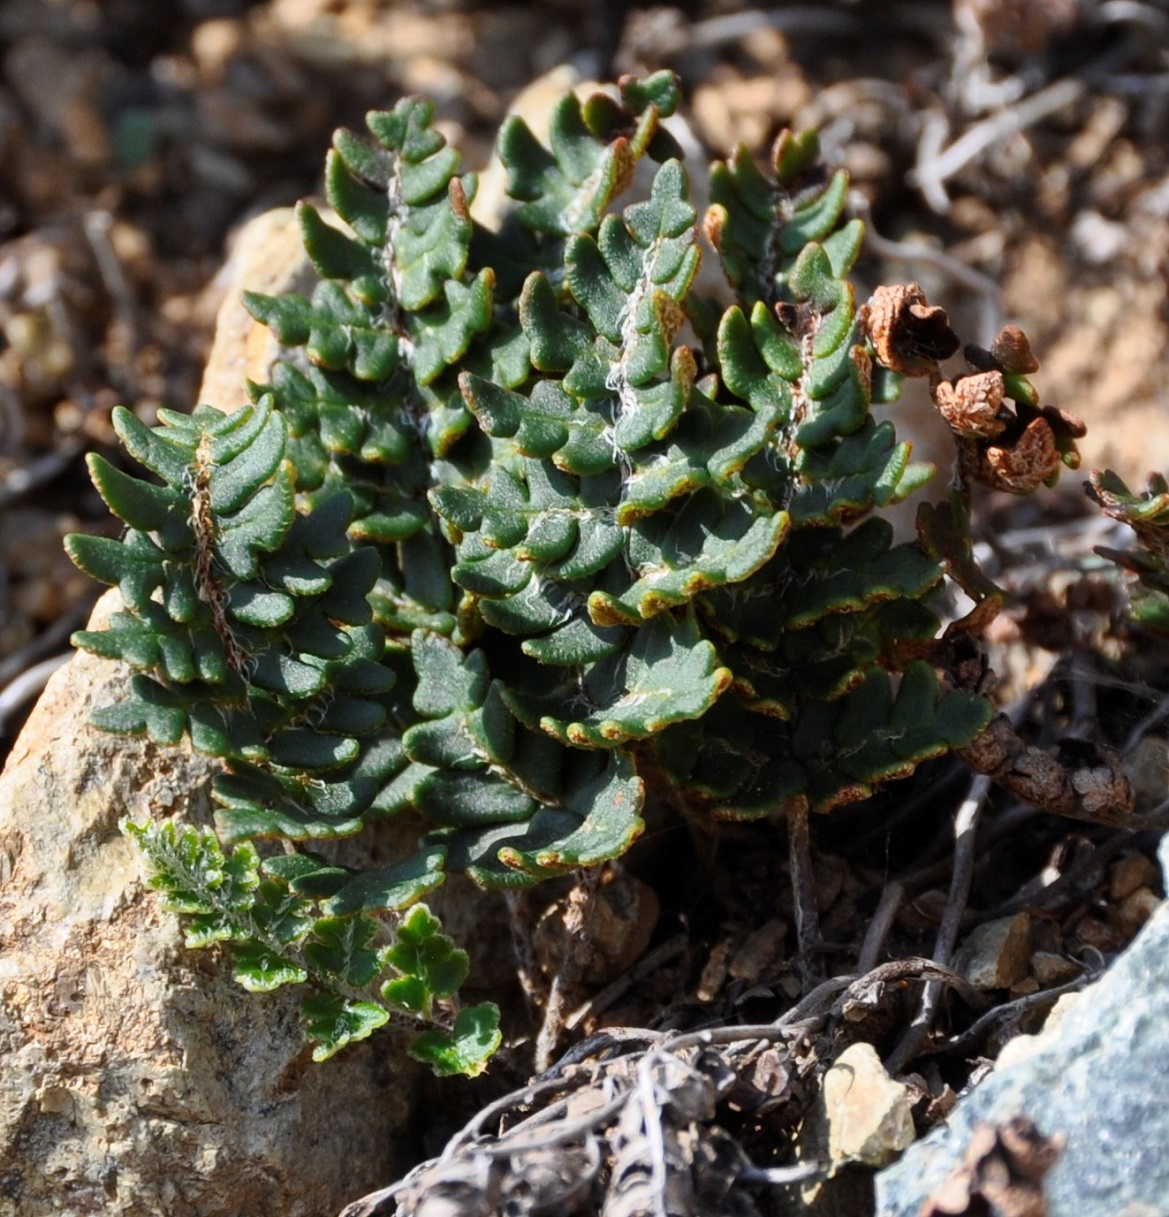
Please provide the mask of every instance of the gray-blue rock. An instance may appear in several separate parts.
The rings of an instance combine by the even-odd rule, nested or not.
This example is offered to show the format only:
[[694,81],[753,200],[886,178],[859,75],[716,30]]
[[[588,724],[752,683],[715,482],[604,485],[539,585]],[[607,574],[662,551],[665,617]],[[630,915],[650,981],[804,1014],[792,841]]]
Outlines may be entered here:
[[[1028,1116],[1042,1134],[1066,1136],[1066,1146],[1044,1181],[1049,1217],[1169,1217],[1169,904],[1162,904],[1130,947],[1099,982],[1084,990],[1053,1028],[1045,1030],[1033,1041],[1031,1054],[1003,1065],[956,1106],[948,1123],[917,1143],[877,1178],[877,1217],[916,1217],[931,1192],[961,1163],[973,1129],[980,1124],[1002,1125],[1018,1114]],[[1161,843],[1161,866],[1169,875],[1169,840]]]

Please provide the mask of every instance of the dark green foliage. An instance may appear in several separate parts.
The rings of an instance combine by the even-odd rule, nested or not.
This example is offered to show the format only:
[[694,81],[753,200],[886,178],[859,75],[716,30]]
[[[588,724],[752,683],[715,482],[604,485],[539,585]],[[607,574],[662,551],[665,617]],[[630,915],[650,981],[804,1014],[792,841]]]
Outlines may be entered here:
[[[327,195],[345,230],[302,205],[303,243],[322,280],[310,298],[247,296],[248,307],[295,353],[229,418],[205,407],[149,430],[123,410],[115,420],[128,449],[158,480],[138,480],[93,457],[94,481],[128,529],[120,542],[76,536],[69,550],[82,569],[121,588],[126,607],[107,632],[78,634],[77,644],[135,669],[130,698],[99,713],[99,726],[192,744],[226,762],[215,784],[219,834],[134,827],[173,906],[188,914],[196,941],[232,940],[238,976],[255,989],[307,981],[306,1022],[324,1057],[399,1013],[433,1024],[411,1049],[441,1072],[476,1072],[499,1040],[492,1008],[456,1009],[467,961],[417,901],[456,869],[489,886],[514,887],[622,855],[638,835],[647,767],[664,796],[724,817],[763,817],[801,799],[824,811],[975,737],[991,715],[983,699],[947,688],[924,658],[940,627],[931,605],[947,571],[970,590],[977,579],[960,510],[923,529],[928,544],[898,543],[879,512],[919,487],[929,473],[870,411],[875,376],[886,400],[896,377],[877,363],[848,277],[863,227],[843,218],[847,179],[821,172],[814,136],[782,137],[767,174],[743,151],[712,169],[708,231],[734,298],[725,309],[693,291],[702,252],[685,169],[659,120],[677,105],[677,81],[663,72],[583,103],[571,95],[557,106],[547,149],[515,118],[498,142],[516,205],[497,233],[476,226],[467,208],[477,189],[416,99],[368,119],[371,141],[340,131],[326,168]],[[417,853],[365,874],[326,863],[307,847],[409,809],[429,822]],[[648,197],[618,210],[614,202],[644,156],[659,162]],[[284,855],[250,843],[269,839],[298,843]]]

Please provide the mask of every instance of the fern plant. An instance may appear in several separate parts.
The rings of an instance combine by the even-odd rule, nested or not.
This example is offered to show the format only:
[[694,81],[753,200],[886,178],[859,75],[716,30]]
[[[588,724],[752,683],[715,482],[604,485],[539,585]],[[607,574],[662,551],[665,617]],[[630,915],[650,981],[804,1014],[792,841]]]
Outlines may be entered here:
[[[92,456],[94,482],[127,529],[120,541],[74,536],[68,550],[84,571],[120,587],[125,607],[106,632],[80,632],[76,644],[134,668],[129,698],[98,713],[97,726],[191,745],[224,760],[214,784],[218,834],[165,823],[131,827],[193,943],[230,941],[238,978],[254,989],[307,982],[306,1023],[321,1058],[397,1015],[428,1024],[412,1050],[442,1071],[477,1072],[499,1042],[495,1008],[456,1005],[467,960],[418,901],[456,870],[489,887],[515,888],[622,855],[641,831],[645,783],[690,814],[760,819],[796,805],[825,812],[978,735],[991,716],[983,698],[947,687],[932,667],[945,571],[973,580],[961,513],[922,543],[897,543],[881,510],[905,498],[930,475],[869,405],[896,398],[898,359],[911,347],[926,371],[958,344],[942,321],[932,340],[879,341],[848,277],[864,233],[845,213],[847,177],[821,168],[814,136],[783,135],[765,172],[744,149],[712,167],[705,230],[725,269],[729,307],[696,291],[700,232],[678,146],[661,123],[678,105],[677,79],[665,72],[556,107],[547,148],[512,117],[497,144],[515,204],[496,233],[473,222],[467,208],[477,188],[416,98],[368,117],[370,140],[339,131],[325,167],[331,218],[302,203],[303,244],[321,280],[311,297],[245,297],[290,354],[236,413],[162,414],[152,430],[121,409],[114,422],[128,452],[157,479],[144,481]],[[413,854],[363,873],[326,861],[318,845],[412,809],[428,824]],[[658,164],[647,199],[617,205],[644,158]]]

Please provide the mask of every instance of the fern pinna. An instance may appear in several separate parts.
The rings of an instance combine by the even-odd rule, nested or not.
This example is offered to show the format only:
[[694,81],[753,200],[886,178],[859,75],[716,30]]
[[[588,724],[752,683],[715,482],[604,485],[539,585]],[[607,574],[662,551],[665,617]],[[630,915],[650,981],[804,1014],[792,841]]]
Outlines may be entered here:
[[[929,476],[869,405],[895,396],[896,374],[877,358],[848,274],[863,239],[860,221],[845,221],[846,175],[822,170],[814,137],[782,136],[765,174],[744,150],[713,168],[705,230],[725,269],[730,308],[698,294],[699,230],[677,144],[661,123],[678,105],[677,79],[664,72],[583,101],[570,94],[557,105],[547,148],[513,117],[498,139],[514,205],[497,232],[474,223],[467,208],[477,189],[416,98],[367,119],[372,141],[339,131],[325,168],[328,200],[340,223],[302,203],[303,244],[321,280],[311,296],[245,298],[290,354],[236,413],[162,414],[154,430],[119,410],[114,422],[129,452],[158,479],[135,479],[94,455],[93,479],[127,530],[120,541],[74,536],[69,551],[83,570],[120,587],[125,606],[108,631],[79,633],[77,644],[135,669],[128,699],[99,713],[98,726],[192,745],[224,759],[214,786],[218,833],[165,824],[132,827],[193,941],[231,940],[238,977],[255,989],[307,981],[306,1024],[324,1057],[398,1013],[429,1023],[413,1050],[441,1071],[477,1072],[499,1042],[495,1007],[456,1007],[467,960],[418,901],[457,869],[490,887],[517,887],[621,855],[641,832],[645,777],[676,804],[717,817],[762,818],[800,800],[817,811],[865,797],[878,783],[975,737],[991,714],[983,698],[942,686],[927,658],[940,626],[931,606],[951,559],[915,542],[897,544],[881,513]],[[361,873],[324,861],[312,842],[349,835],[410,808],[430,826],[412,855]],[[616,208],[644,158],[659,164],[646,199]],[[280,854],[252,842],[295,843]]]

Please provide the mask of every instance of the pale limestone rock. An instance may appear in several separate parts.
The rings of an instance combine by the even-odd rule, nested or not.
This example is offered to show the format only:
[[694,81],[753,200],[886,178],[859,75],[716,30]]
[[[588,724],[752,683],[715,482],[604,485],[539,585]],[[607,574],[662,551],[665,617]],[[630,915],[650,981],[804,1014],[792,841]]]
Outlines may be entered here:
[[986,990],[1009,988],[1019,982],[1027,973],[1030,960],[1030,918],[1025,912],[1011,917],[988,922],[976,928],[965,941],[955,960],[955,969],[975,988]]
[[[298,1025],[293,991],[258,998],[234,984],[217,951],[184,950],[177,919],[160,911],[155,895],[146,889],[136,848],[118,831],[119,818],[179,814],[193,822],[207,821],[210,760],[97,731],[87,724],[92,710],[125,694],[126,669],[80,653],[54,675],[14,748],[0,782],[0,1169],[0,1216],[99,1213],[129,1217],[321,1217],[409,1166],[409,1103],[419,1077],[396,1037],[385,1032],[322,1066],[312,1064]],[[111,591],[95,609],[95,626],[119,604]]]
[[909,1086],[891,1079],[872,1044],[858,1041],[844,1050],[824,1075],[820,1090],[796,1137],[796,1160],[827,1165],[827,1173],[795,1189],[776,1189],[776,1211],[784,1217],[857,1217],[871,1208],[871,1173],[867,1167],[888,1165],[915,1137]]
[[827,1131],[828,1158],[832,1164],[855,1162],[871,1166],[885,1166],[913,1141],[915,1136],[908,1086],[889,1078],[872,1044],[857,1042],[840,1055],[824,1077],[821,1103]]
[[[412,1099],[421,1077],[398,1036],[386,1030],[319,1067],[312,1063],[299,1026],[293,990],[258,998],[235,985],[218,951],[185,951],[177,919],[160,911],[156,897],[145,888],[137,851],[118,829],[120,818],[178,815],[194,823],[208,821],[211,762],[192,753],[98,732],[87,724],[93,709],[125,696],[126,668],[79,653],[53,676],[0,774],[0,1143],[0,1217],[101,1212],[120,1217],[320,1217],[409,1168],[413,1159]],[[227,293],[201,399],[226,410],[244,403],[243,378],[266,380],[280,349],[238,304],[239,289],[310,291],[312,278],[290,211],[262,215],[245,228],[224,273]],[[120,603],[114,590],[98,603],[90,628],[99,628]]]
[[246,290],[275,295],[290,291],[309,296],[317,278],[302,246],[298,224],[293,208],[280,208],[265,212],[248,222],[236,235],[229,258],[217,276],[215,285],[225,292],[218,314],[210,358],[201,383],[198,401],[228,412],[247,402],[245,382],[268,383],[273,366],[284,351],[267,327],[255,321],[242,304],[241,291]]

